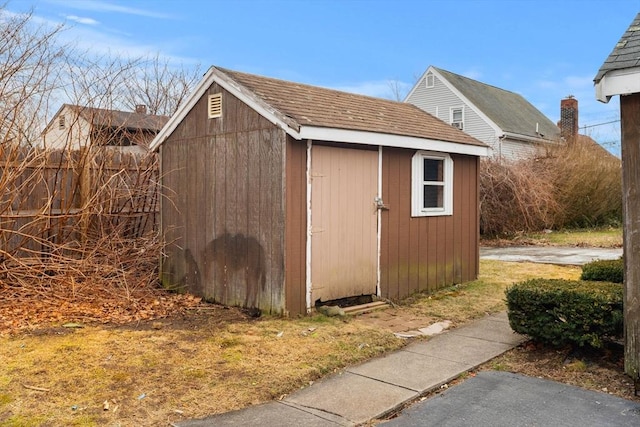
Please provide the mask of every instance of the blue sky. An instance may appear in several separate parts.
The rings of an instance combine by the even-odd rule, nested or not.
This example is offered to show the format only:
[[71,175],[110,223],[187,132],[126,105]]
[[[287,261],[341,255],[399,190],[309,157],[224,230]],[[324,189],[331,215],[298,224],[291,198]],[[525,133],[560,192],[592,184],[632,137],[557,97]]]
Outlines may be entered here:
[[594,99],[593,78],[613,47],[640,9],[640,0],[395,0],[298,0],[278,1],[256,0],[219,1],[213,0],[94,0],[10,0],[6,8],[14,13],[33,9],[36,18],[53,24],[65,22],[69,27],[64,36],[97,53],[109,51],[135,56],[159,53],[186,67],[199,65],[203,72],[212,65],[289,80],[388,98],[394,97],[389,81],[395,81],[406,93],[430,64],[520,94],[555,122],[559,119],[560,99],[572,94],[579,100],[580,126],[593,126],[582,130],[615,153],[619,150],[619,122],[598,125],[619,119],[618,98],[604,105]]

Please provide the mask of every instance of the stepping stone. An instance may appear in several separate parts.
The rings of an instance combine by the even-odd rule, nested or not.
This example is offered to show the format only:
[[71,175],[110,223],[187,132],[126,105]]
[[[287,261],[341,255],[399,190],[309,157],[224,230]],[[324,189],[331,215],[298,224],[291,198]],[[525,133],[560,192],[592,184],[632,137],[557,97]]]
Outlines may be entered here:
[[422,335],[431,336],[439,334],[450,327],[452,321],[446,320],[447,321],[438,322],[431,325],[425,328],[418,329]]
[[409,330],[411,331],[399,332],[394,333],[395,336],[399,338],[405,338],[403,339],[418,337],[424,335],[419,331],[413,330]]

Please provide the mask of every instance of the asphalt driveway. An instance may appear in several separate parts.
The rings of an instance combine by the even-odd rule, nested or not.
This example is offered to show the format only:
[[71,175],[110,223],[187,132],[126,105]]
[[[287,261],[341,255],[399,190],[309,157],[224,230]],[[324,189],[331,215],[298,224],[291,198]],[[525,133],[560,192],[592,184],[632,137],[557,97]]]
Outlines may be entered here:
[[392,420],[379,424],[388,427],[424,427],[428,426],[449,427],[551,426],[584,427],[597,427],[606,426],[617,427],[640,426],[640,404],[604,393],[595,392],[551,381],[505,372],[488,371],[478,373],[475,377],[468,379],[443,393],[411,407]]

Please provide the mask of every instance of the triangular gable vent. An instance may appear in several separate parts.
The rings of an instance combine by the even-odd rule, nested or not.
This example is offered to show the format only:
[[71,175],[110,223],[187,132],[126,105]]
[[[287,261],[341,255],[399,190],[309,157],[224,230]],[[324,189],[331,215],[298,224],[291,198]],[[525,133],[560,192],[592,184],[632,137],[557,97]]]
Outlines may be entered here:
[[213,119],[211,118],[216,118],[221,117],[222,113],[222,96],[221,92],[216,94],[208,95],[208,118]]

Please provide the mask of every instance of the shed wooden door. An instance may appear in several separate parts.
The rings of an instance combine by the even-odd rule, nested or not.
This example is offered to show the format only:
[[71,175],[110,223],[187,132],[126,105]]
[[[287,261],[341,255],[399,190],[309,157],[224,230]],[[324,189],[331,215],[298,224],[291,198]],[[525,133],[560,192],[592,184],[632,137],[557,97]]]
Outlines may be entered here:
[[378,254],[377,245],[377,211],[375,201],[378,183],[378,152],[374,151],[339,148],[312,145],[311,157],[311,302],[334,300],[354,296],[375,294],[377,287]]

